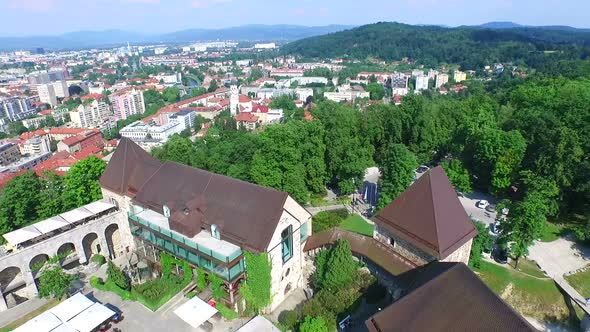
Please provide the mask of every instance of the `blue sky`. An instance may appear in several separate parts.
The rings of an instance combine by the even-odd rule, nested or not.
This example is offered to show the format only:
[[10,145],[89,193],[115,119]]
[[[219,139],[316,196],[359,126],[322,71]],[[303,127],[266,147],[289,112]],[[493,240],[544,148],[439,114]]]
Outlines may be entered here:
[[579,27],[590,27],[587,18],[590,11],[590,1],[584,0],[382,0],[174,0],[0,0],[0,36],[52,35],[82,30],[120,29],[139,32],[160,33],[190,28],[218,28],[248,24],[289,24],[312,25],[343,24],[358,25],[380,21],[395,21],[413,24],[471,25],[492,21],[511,21],[531,25],[569,25]]

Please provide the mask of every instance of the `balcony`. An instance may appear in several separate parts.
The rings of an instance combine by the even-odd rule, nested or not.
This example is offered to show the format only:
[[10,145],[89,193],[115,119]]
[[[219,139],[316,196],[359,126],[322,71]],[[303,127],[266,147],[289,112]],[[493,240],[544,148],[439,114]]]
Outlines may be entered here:
[[214,239],[206,232],[201,232],[192,238],[188,238],[168,228],[167,218],[151,210],[146,209],[136,213],[128,212],[132,234],[145,240],[160,249],[165,250],[177,256],[182,258],[195,265],[218,275],[227,281],[231,281],[244,272],[244,265],[242,253],[240,247],[226,241]]

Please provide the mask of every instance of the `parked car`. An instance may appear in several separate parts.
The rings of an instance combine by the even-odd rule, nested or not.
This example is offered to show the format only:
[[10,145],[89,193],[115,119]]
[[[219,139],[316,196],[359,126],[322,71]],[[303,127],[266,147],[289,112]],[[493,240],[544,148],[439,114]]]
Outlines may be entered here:
[[499,232],[498,223],[496,222],[489,224],[489,228],[492,234],[497,235],[499,235]]
[[461,197],[465,197],[465,194],[463,192],[456,190],[457,196]]
[[485,209],[489,204],[490,203],[486,200],[480,200],[476,202],[476,207],[481,209]]
[[429,170],[430,168],[428,166],[424,165],[420,165],[416,170],[417,173],[423,173]]
[[486,211],[491,212],[496,212],[496,206],[492,204],[490,204],[486,206],[485,209]]
[[492,253],[492,255],[495,261],[501,264],[507,264],[508,262],[508,255],[506,251],[501,248],[496,248]]

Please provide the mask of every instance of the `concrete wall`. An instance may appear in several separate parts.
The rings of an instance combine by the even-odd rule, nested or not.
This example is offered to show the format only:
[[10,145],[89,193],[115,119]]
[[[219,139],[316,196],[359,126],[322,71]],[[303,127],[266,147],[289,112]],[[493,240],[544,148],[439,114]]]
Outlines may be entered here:
[[[305,264],[305,257],[303,251],[305,243],[300,241],[300,229],[301,225],[307,222],[308,228],[308,235],[311,234],[311,215],[289,196],[284,206],[284,210],[267,249],[272,266],[271,277],[271,289],[272,303],[267,310],[271,311],[278,307],[296,288],[304,286],[305,279],[303,277],[302,270]],[[281,245],[281,232],[290,225],[293,227],[293,256],[283,264]],[[290,284],[290,290],[286,292],[285,291]]]
[[459,248],[450,255],[442,260],[442,261],[449,262],[461,262],[467,265],[468,265],[470,254],[472,243],[472,239],[466,243]]
[[108,190],[109,189],[101,188],[103,199],[109,202],[116,204],[121,212],[116,218],[119,225],[119,233],[121,245],[125,250],[130,252],[135,249],[135,243],[132,236],[129,225],[128,220],[128,213],[130,210],[131,200],[129,197],[118,194]]

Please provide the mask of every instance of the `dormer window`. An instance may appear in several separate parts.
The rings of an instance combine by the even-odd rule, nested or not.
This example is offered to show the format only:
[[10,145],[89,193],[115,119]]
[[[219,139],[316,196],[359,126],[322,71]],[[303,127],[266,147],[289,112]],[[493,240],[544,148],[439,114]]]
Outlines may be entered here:
[[163,213],[166,218],[169,218],[170,216],[170,210],[167,205],[164,205],[163,208]]
[[213,224],[212,226],[211,224],[211,236],[216,239],[219,240],[220,240],[220,231],[217,225]]

